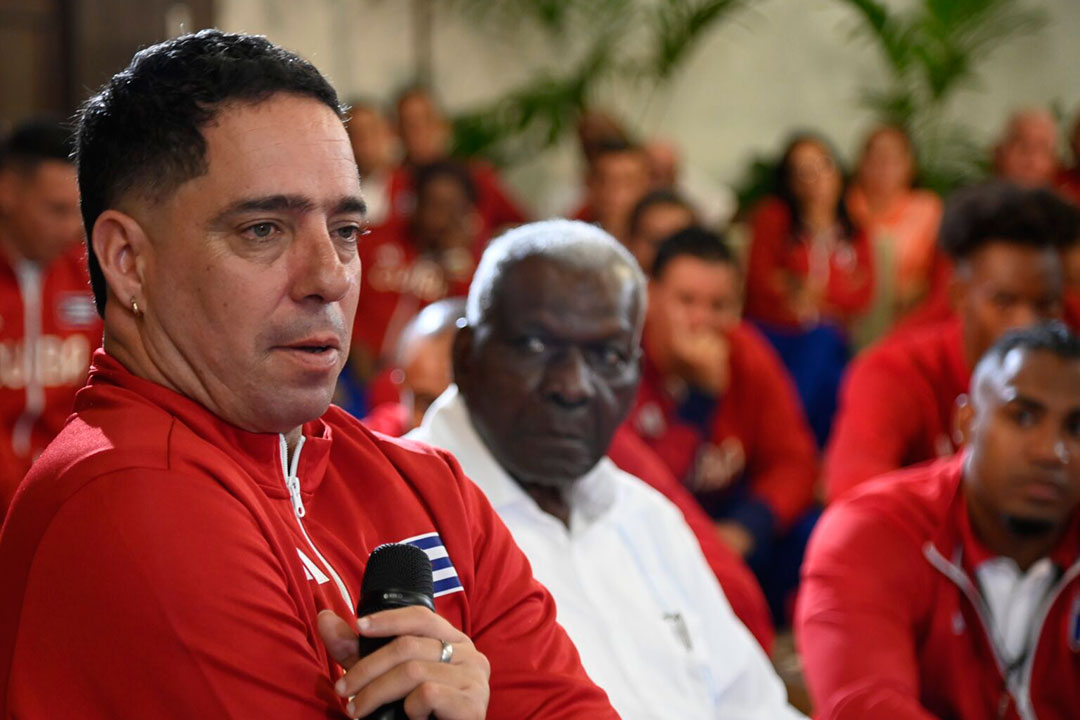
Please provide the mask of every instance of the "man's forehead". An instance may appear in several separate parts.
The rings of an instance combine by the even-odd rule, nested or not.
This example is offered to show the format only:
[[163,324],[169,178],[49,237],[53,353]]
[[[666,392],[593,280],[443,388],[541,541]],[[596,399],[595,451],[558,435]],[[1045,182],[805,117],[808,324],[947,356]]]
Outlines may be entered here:
[[280,93],[258,103],[228,103],[219,110],[213,122],[204,127],[203,134],[207,144],[207,172],[189,181],[194,184],[221,186],[223,203],[232,202],[234,196],[305,195],[324,194],[336,201],[344,194],[359,194],[359,177],[349,139],[343,123],[332,109],[316,99]]
[[981,395],[988,393],[998,402],[1008,402],[1018,397],[1034,400],[1048,406],[1059,406],[1071,409],[1080,409],[1080,360],[1062,357],[1048,350],[1024,348],[1014,348],[998,361],[992,359],[986,366],[980,368],[976,378],[977,392]]
[[494,299],[494,309],[500,325],[515,325],[547,319],[552,324],[563,325],[579,318],[564,315],[569,306],[589,313],[593,316],[610,316],[614,323],[633,316],[633,283],[612,267],[572,267],[567,263],[537,255],[520,260],[504,271],[504,276]]

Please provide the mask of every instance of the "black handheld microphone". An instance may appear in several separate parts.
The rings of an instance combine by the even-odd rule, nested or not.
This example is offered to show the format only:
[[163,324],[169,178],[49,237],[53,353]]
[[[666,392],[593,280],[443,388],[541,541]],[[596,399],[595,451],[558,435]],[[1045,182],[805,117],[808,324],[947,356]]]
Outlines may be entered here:
[[[360,601],[357,610],[357,616],[361,617],[385,610],[421,604],[434,612],[434,593],[431,562],[424,550],[408,544],[392,543],[376,547],[371,553],[363,576]],[[405,701],[399,700],[378,708],[375,712],[367,716],[367,720],[408,720],[403,707]],[[390,642],[395,638],[369,638],[361,636],[359,640],[359,654],[364,657]]]

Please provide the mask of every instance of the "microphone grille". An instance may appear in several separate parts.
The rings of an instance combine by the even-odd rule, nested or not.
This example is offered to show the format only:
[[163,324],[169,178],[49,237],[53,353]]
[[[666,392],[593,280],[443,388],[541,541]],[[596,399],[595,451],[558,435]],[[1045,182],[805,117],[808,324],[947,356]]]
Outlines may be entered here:
[[413,592],[432,596],[434,592],[431,563],[427,555],[423,550],[412,545],[401,543],[390,543],[376,547],[369,557],[362,581],[362,594],[367,596],[389,590]]

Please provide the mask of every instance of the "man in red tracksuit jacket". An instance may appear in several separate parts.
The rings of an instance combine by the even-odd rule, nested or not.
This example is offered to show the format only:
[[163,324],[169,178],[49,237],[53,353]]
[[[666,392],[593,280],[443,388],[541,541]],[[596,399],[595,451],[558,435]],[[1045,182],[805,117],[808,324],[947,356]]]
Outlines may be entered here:
[[817,717],[826,720],[885,718],[892,720],[984,720],[988,718],[1058,720],[1076,717],[1080,702],[1080,340],[1058,322],[1008,333],[987,354],[974,371],[972,399],[958,411],[958,425],[967,449],[950,459],[893,474],[855,490],[826,510],[809,545],[797,614],[796,635]]
[[72,408],[75,393],[85,382],[92,351],[101,344],[101,325],[89,290],[78,205],[78,190],[74,166],[70,160],[71,133],[57,121],[42,118],[25,122],[14,130],[0,150],[0,514],[2,518],[16,487],[36,457],[60,430]]
[[791,381],[774,352],[755,330],[739,321],[738,274],[733,258],[720,237],[699,228],[687,228],[667,240],[658,251],[650,285],[650,302],[644,334],[645,358],[642,381],[628,424],[662,458],[673,474],[693,490],[712,516],[720,519],[723,532],[735,551],[745,555],[785,531],[813,502],[817,463],[816,452]]
[[1062,267],[1059,250],[1080,237],[1080,215],[1049,190],[1024,190],[1001,181],[959,191],[948,201],[939,237],[940,245],[956,265],[950,293],[957,311],[956,319],[887,337],[852,362],[842,386],[837,418],[825,453],[824,474],[827,500],[831,501],[858,484],[885,472],[954,453],[953,416],[957,397],[966,392],[971,366],[1006,331],[1062,316]]
[[[0,534],[0,705],[4,718],[332,718],[364,716],[398,698],[411,718],[615,718],[605,695],[590,682],[568,637],[556,623],[553,602],[492,510],[451,457],[426,447],[373,435],[329,402],[346,355],[359,286],[357,241],[364,223],[358,176],[334,90],[311,64],[261,38],[208,30],[147,48],[85,105],[80,118],[77,154],[92,281],[105,326],[104,343],[72,417],[20,486]],[[436,612],[413,606],[355,618],[367,556],[377,545],[394,540],[422,548],[432,561]],[[362,658],[358,657],[358,636],[397,638]]]

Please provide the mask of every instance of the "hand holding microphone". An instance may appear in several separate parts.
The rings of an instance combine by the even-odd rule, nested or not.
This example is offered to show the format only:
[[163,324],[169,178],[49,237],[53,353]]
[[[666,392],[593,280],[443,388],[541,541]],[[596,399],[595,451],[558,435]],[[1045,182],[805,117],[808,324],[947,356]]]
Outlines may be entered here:
[[433,715],[441,720],[471,720],[484,718],[488,701],[490,668],[487,660],[474,646],[469,638],[433,611],[431,571],[425,552],[409,545],[387,545],[374,550],[366,568],[356,628],[360,636],[345,621],[329,610],[319,614],[319,631],[331,655],[347,671],[334,687],[341,696],[353,696],[348,708],[350,716],[387,720],[401,718],[422,719]]

